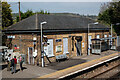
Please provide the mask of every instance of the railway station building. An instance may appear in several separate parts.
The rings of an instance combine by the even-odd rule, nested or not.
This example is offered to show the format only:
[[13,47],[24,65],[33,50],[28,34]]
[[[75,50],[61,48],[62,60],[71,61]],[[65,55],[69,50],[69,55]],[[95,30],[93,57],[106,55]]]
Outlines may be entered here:
[[[34,15],[29,17],[17,23],[12,25],[5,30],[3,31],[7,37],[6,46],[11,49],[13,49],[14,52],[19,52],[20,54],[24,54],[26,55],[26,59],[25,57],[27,63],[30,64],[36,65],[37,64],[41,64],[41,23],[45,21],[47,22],[46,24],[42,24],[42,29],[43,45],[44,43],[43,49],[47,56],[51,62],[55,62],[57,57],[58,58],[66,57],[62,55],[66,55],[67,58],[78,56],[88,55],[88,52],[91,54],[92,53],[92,49],[91,48],[96,46],[92,46],[92,40],[93,42],[96,38],[97,41],[101,41],[101,39],[105,38],[109,38],[110,33],[109,32],[110,28],[106,26],[99,23],[97,24],[93,24],[96,22],[91,19],[87,18],[83,16],[70,16],[52,15],[40,14],[36,14]],[[47,64],[48,62],[46,58],[43,59],[45,59],[45,63]],[[109,43],[107,39],[106,40],[102,40]],[[91,50],[89,51],[88,51],[88,47]],[[47,45],[45,42],[47,39]],[[94,50],[93,52],[95,52]]]

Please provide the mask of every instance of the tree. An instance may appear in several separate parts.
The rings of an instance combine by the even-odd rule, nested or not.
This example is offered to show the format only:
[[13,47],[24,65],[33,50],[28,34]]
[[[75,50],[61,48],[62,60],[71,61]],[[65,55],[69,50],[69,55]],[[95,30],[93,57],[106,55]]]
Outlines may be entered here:
[[[42,10],[38,11],[40,12],[35,12],[35,13],[31,10],[27,10],[27,11],[23,13],[24,12],[20,12],[21,14],[21,20],[23,20],[24,19],[37,13],[38,14],[51,14],[49,12]],[[19,16],[17,16],[16,21],[19,22]]]
[[102,23],[110,24],[110,19],[109,10],[106,10],[100,14],[99,13],[99,17],[98,20],[104,22]]
[[2,2],[2,26],[3,30],[4,28],[9,26],[13,24],[12,13],[11,15],[12,10],[10,9],[10,5],[6,2]]
[[99,13],[98,18],[99,21],[109,25],[114,24],[114,25],[113,27],[115,31],[119,36],[120,34],[119,29],[120,31],[120,25],[117,26],[116,24],[115,26],[116,23],[120,23],[120,1],[118,2],[113,2],[109,3],[109,6],[105,9],[107,10],[105,10],[101,13]]
[[109,7],[109,3],[103,3],[102,5],[101,3],[100,12],[98,13],[102,13]]
[[[21,12],[20,11],[21,15],[21,20],[25,19],[26,18],[35,14],[35,12],[34,14],[32,10],[27,10],[25,13]],[[16,19],[18,19],[15,21],[19,22],[19,16],[18,15]]]

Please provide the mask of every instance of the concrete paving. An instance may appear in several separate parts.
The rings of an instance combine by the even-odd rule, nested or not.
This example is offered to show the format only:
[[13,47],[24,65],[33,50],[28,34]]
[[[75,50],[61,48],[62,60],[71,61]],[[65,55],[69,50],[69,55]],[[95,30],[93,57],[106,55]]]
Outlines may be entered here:
[[74,66],[80,64],[90,61],[94,59],[101,58],[101,57],[109,55],[113,53],[117,53],[117,51],[109,50],[107,51],[105,51],[100,54],[101,55],[96,54],[92,54],[88,56],[79,56],[71,58],[65,61],[59,62],[54,62],[50,64],[47,65],[47,68],[55,70],[59,70],[66,69],[66,68]]
[[[112,54],[105,56],[92,60],[89,61],[84,63],[73,66],[62,70],[57,71],[53,73],[38,77],[39,79],[43,79],[44,77],[44,79],[48,78],[52,80],[53,79],[60,79],[71,75],[76,73],[81,72],[80,74],[84,73],[80,71],[82,71],[86,70],[90,68],[100,64],[106,62],[106,61],[114,58],[118,58],[120,55],[120,53],[115,53],[113,54]],[[36,78],[35,80],[37,80]]]
[[20,71],[20,68],[18,64],[17,66],[17,70],[16,68],[17,72],[13,74],[11,74],[11,71],[7,71],[7,68],[4,68],[2,71],[2,78],[35,78],[36,77],[45,75],[56,71],[51,69],[39,67],[37,66],[27,65],[23,65],[24,69],[23,71]]
[[56,71],[64,69],[70,67],[80,64],[90,61],[94,59],[95,59],[108,55],[115,53],[117,53],[117,51],[110,50],[108,51],[102,52],[101,55],[98,55],[92,54],[89,56],[79,56],[72,58],[71,59],[59,62],[52,62],[51,64],[47,64],[47,66],[43,68],[38,66],[26,65],[28,64],[23,65],[24,69],[23,71],[20,71],[19,63],[17,66],[17,73],[11,74],[11,72],[9,71],[7,71],[7,65],[5,64],[3,65],[2,63],[2,70],[1,68],[2,74],[2,78],[34,78],[38,77],[51,73],[56,72]]

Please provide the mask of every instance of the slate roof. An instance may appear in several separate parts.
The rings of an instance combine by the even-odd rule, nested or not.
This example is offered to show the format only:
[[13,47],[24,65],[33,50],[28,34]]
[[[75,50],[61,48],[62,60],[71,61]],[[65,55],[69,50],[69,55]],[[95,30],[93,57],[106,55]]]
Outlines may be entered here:
[[[21,31],[19,30],[23,31],[28,30],[26,31],[30,30],[28,31],[33,30],[39,30],[40,28],[40,23],[44,21],[48,22],[47,23],[43,25],[43,30],[53,30],[51,31],[56,30],[67,30],[82,29],[86,29],[86,31],[88,27],[88,23],[92,23],[96,22],[88,18],[80,16],[68,16],[52,15],[40,14],[36,14],[34,15],[29,17],[13,25],[12,25],[5,30],[10,31]],[[96,29],[100,30],[98,29],[104,29],[102,30],[106,29],[110,29],[109,28],[101,24],[96,24],[98,25],[91,25],[90,28],[92,29]]]

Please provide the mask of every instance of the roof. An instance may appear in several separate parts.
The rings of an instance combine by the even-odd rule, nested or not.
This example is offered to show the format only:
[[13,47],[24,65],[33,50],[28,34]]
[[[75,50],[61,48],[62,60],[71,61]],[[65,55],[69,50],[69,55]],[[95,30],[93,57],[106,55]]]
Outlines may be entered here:
[[[69,16],[53,15],[39,14],[35,14],[35,15],[29,17],[17,23],[12,25],[5,30],[10,31],[36,31],[40,29],[40,23],[44,21],[48,22],[47,23],[43,25],[43,30],[47,30],[45,31],[50,30],[52,31],[57,30],[73,30],[77,29],[75,30],[81,29],[79,30],[83,29],[82,30],[86,29],[87,30],[89,22],[90,23],[92,23],[96,22],[88,18],[80,16]],[[101,24],[94,25],[92,24],[90,25],[90,29],[99,29],[97,30],[101,29],[103,30],[107,29],[108,30],[109,28]]]

